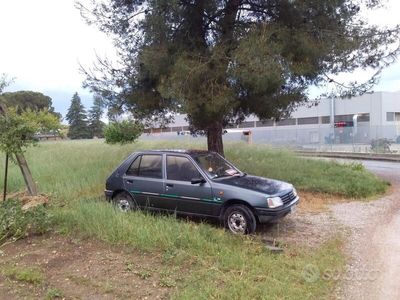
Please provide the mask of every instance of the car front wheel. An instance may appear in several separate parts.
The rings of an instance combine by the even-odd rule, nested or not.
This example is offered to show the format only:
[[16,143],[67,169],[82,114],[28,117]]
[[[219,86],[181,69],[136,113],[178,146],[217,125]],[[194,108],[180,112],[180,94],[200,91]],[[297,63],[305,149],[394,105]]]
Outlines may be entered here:
[[224,214],[224,223],[225,227],[235,234],[252,234],[256,229],[256,221],[255,217],[253,213],[247,206],[243,205],[232,205],[227,208]]
[[124,192],[122,192],[113,197],[113,202],[114,204],[120,211],[125,212],[129,211],[136,208],[136,206],[132,198],[128,193]]

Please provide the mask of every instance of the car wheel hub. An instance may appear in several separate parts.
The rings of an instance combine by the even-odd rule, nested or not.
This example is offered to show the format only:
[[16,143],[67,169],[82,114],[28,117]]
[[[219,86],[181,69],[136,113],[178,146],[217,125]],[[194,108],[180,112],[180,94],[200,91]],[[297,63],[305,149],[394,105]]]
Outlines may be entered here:
[[128,211],[129,209],[130,211],[130,205],[128,200],[119,200],[117,205],[120,210],[124,212]]
[[242,214],[235,212],[230,215],[228,219],[228,225],[230,230],[235,233],[245,233],[247,226],[247,224],[245,218]]

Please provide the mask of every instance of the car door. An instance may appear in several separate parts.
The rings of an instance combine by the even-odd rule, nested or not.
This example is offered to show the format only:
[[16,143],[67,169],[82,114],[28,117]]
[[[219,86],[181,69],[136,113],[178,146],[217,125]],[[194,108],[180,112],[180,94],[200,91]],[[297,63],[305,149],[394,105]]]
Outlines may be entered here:
[[190,213],[204,215],[213,215],[215,211],[215,207],[216,203],[213,201],[213,197],[211,185],[207,181],[203,183],[192,184],[191,179],[196,178],[203,177],[195,165],[188,157],[179,155],[168,154],[166,157],[166,169],[165,192],[166,197],[169,197],[177,199],[177,211],[186,213]]
[[140,154],[134,161],[129,168],[124,177],[124,183],[126,190],[128,190],[134,199],[140,207],[150,209],[172,210],[176,209],[176,199],[164,199],[163,192],[164,194],[163,163],[163,154]]

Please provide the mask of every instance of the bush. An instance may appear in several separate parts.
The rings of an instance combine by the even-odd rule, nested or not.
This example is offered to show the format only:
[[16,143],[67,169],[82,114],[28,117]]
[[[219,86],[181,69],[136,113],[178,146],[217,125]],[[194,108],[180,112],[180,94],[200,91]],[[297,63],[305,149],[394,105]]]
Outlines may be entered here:
[[114,122],[107,125],[104,130],[104,135],[107,143],[112,144],[118,144],[116,143],[124,144],[133,143],[139,138],[143,131],[143,125],[137,122],[124,120],[120,122]]
[[20,202],[15,200],[8,200],[0,203],[0,246],[8,239],[18,240],[30,234],[44,234],[50,227],[51,221],[46,209],[42,206],[38,206],[30,210],[24,211]]

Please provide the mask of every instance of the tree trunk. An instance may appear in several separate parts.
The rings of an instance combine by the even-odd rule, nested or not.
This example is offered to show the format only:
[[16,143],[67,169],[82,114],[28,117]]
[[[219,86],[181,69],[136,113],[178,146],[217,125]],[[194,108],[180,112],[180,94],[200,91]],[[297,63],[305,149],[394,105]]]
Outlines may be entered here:
[[211,124],[210,125],[207,130],[207,138],[208,150],[210,151],[214,151],[218,153],[223,156],[224,156],[223,142],[222,138],[223,128],[222,122],[221,122],[216,121]]
[[23,154],[15,154],[16,158],[21,171],[25,181],[29,195],[33,196],[37,196],[37,189],[36,184],[34,181],[31,173],[26,160]]

